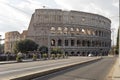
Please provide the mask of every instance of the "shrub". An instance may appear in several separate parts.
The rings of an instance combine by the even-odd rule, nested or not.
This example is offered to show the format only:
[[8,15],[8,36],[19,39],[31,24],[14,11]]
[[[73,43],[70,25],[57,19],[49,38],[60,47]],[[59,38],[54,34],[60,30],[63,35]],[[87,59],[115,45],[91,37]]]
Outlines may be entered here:
[[52,59],[55,59],[55,54],[51,54]]
[[17,54],[16,61],[18,62],[22,62],[22,58],[18,55]]
[[33,60],[36,61],[37,59],[37,55],[35,54],[33,54]]
[[43,53],[45,54],[42,54],[44,59],[47,59],[47,53]]

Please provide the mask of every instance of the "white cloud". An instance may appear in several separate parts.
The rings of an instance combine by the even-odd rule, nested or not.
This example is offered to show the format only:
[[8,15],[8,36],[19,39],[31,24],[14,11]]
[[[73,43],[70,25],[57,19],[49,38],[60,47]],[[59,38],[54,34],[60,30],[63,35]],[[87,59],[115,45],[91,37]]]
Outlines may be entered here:
[[118,9],[120,4],[119,1],[120,0],[113,0],[113,6],[117,7]]
[[57,6],[54,1],[48,0],[0,0],[0,35],[1,33],[4,38],[4,33],[10,31],[20,31],[20,33],[23,29],[27,29],[28,28],[31,16],[35,10],[35,9],[42,8],[42,6],[47,6],[47,8],[52,8],[51,4],[52,5],[54,5],[52,6],[57,8]]
[[3,33],[4,34],[5,32],[12,31],[17,31],[15,30],[20,31],[24,30],[22,29],[27,29],[29,24],[30,20],[32,14],[36,8],[41,8],[41,3],[36,1],[30,0],[25,0],[21,1],[17,0],[0,0],[0,34],[2,34],[3,36],[4,37]]
[[112,21],[112,28],[116,28],[115,35],[117,32],[118,25],[119,21],[118,19],[119,11],[119,0],[0,0],[0,34],[3,34],[8,31],[15,31],[13,30],[21,31],[28,28],[31,16],[35,9],[40,8],[42,8],[42,6],[47,6],[47,8],[58,8],[68,10],[75,10],[88,12],[93,13],[99,14],[107,17],[111,19]]

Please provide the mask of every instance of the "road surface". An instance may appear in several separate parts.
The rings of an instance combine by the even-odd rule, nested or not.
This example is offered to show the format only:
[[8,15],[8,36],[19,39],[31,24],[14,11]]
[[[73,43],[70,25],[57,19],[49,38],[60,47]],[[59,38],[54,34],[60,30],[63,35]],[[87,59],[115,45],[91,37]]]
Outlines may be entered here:
[[61,71],[51,74],[45,76],[39,77],[35,79],[32,80],[105,80],[106,77],[110,71],[112,67],[113,66],[116,59],[117,58],[111,57],[106,57],[98,61],[93,63],[89,63],[81,65],[75,66],[77,67],[70,68],[66,70]]
[[30,62],[24,63],[20,63],[8,64],[0,65],[0,80],[7,80],[18,77],[34,73],[44,70],[51,68],[62,66],[69,64],[75,63],[78,62],[86,61],[89,60],[87,61],[94,59],[96,59],[96,57],[69,57],[68,59],[64,59],[52,60],[40,61]]

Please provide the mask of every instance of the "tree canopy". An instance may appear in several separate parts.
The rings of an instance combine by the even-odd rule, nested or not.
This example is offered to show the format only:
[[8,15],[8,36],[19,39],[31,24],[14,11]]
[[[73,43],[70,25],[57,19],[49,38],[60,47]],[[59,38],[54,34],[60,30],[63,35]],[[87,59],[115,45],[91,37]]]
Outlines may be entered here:
[[48,47],[44,46],[41,46],[39,49],[40,52],[43,53],[48,53]]
[[37,44],[33,41],[28,39],[24,39],[26,40],[22,40],[17,42],[16,43],[14,47],[14,51],[17,52],[27,53],[28,51],[32,51],[37,50],[38,46],[38,44]]

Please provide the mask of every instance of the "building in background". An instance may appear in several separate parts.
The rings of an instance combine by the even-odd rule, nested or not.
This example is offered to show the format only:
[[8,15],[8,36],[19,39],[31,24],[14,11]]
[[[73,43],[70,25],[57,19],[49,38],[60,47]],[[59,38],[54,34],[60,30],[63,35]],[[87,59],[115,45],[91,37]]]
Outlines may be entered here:
[[5,48],[4,49],[5,53],[8,52],[13,53],[14,52],[13,48],[14,50],[14,45],[16,42],[17,41],[24,40],[26,38],[27,30],[24,30],[21,35],[18,31],[13,31],[5,33]]
[[27,31],[28,30],[23,30],[23,31],[20,36],[20,40],[22,40],[26,39]]
[[65,11],[58,9],[36,9],[31,18],[31,20],[27,31],[23,31],[23,32],[21,35],[19,32],[15,31],[11,32],[7,32],[5,35],[5,52],[10,51],[8,52],[13,52],[13,45],[16,41],[26,39],[30,39],[34,41],[41,46],[47,46],[49,50],[49,54],[51,50],[55,48],[60,48],[63,52],[64,53],[71,55],[80,55],[87,56],[88,54],[97,55],[107,55],[111,47],[111,29],[110,31],[111,25],[111,21],[107,18],[103,16],[96,14],[89,13],[77,11]]
[[31,18],[31,19],[28,30],[27,36],[26,38],[34,41],[41,46],[47,46],[49,49],[49,54],[52,48],[60,48],[64,53],[68,53],[70,55],[83,55],[85,56],[89,54],[98,55],[107,55],[111,47],[111,30],[110,32],[111,25],[111,21],[107,18],[103,16],[96,14],[89,13],[77,11],[63,11],[59,9],[36,9]]

